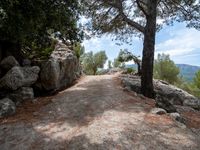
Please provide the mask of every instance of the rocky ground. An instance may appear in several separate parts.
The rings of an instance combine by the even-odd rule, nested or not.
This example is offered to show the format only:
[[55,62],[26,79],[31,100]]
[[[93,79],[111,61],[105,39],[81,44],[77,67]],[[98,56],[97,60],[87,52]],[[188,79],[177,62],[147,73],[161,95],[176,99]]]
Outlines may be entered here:
[[159,115],[152,113],[152,108],[156,107],[154,100],[145,98],[132,92],[127,92],[122,88],[121,83],[117,75],[104,75],[102,76],[88,76],[84,77],[74,86],[54,96],[41,98],[36,101],[32,104],[26,103],[17,109],[17,113],[13,117],[5,118],[0,120],[0,149],[7,150],[44,149],[55,150],[53,149],[80,150],[111,150],[115,149],[120,150],[128,150],[137,149],[141,150],[150,149],[157,150],[170,149],[183,149],[200,150],[200,134],[198,134],[200,127],[200,113],[193,110],[186,112],[183,107],[179,108],[183,113],[186,120],[186,125],[180,123],[171,118],[168,114]]

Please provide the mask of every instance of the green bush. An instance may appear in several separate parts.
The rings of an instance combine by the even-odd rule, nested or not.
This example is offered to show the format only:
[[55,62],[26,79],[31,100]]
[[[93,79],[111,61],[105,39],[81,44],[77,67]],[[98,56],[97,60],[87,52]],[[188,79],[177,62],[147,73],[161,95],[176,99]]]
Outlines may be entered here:
[[170,84],[174,84],[178,82],[179,82],[179,76],[178,76],[180,71],[179,70],[179,69],[172,60],[171,60],[169,55],[162,54],[158,54],[158,58],[155,60],[154,67],[154,78],[164,80],[170,83]]
[[54,49],[56,44],[57,44],[58,41],[53,39],[52,39],[49,44],[44,47],[45,46],[39,46],[37,43],[33,42],[32,43],[30,47],[30,51],[29,49],[23,49],[23,51],[24,55],[30,59],[44,60],[48,59]]
[[135,69],[131,68],[127,68],[127,70],[126,68],[127,74],[135,73]]

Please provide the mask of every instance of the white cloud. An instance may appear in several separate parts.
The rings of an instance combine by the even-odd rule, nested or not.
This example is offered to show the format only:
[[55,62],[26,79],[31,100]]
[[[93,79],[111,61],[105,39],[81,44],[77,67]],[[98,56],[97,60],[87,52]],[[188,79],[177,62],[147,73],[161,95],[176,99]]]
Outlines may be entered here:
[[174,33],[169,36],[171,36],[170,39],[167,40],[156,45],[156,53],[163,53],[170,54],[170,56],[175,57],[187,55],[191,54],[197,50],[198,49],[200,49],[200,45],[199,41],[200,37],[200,32],[194,29],[190,29],[182,28],[181,29],[173,32]]

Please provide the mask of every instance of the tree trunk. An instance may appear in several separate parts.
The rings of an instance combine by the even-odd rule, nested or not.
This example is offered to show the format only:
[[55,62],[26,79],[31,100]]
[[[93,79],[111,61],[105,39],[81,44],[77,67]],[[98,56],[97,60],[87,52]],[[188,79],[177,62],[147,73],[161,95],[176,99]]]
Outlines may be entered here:
[[142,67],[141,86],[141,91],[143,95],[150,98],[154,98],[155,94],[154,95],[153,80],[153,72],[154,54],[155,43],[156,27],[156,12],[157,2],[154,0],[149,0],[148,3],[148,9],[149,15],[145,18],[147,18],[147,20],[145,28],[144,39],[143,48]]
[[95,66],[93,69],[93,75],[96,75],[97,69]]
[[141,75],[141,67],[140,63],[137,63],[137,67],[138,71],[137,73],[140,77]]

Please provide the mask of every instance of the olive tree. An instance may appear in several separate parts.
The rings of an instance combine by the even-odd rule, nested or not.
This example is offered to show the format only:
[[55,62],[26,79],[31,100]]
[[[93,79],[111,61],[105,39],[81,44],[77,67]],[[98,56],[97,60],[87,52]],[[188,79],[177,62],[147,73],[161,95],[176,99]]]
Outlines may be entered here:
[[89,52],[84,54],[81,59],[82,59],[81,62],[82,62],[83,70],[86,74],[92,75],[96,75],[98,68],[103,68],[105,63],[107,59],[107,57],[105,51],[100,51],[94,54],[92,53],[94,52]]
[[135,64],[137,64],[137,72],[138,70],[137,74],[140,75],[141,75],[141,60],[139,59],[139,55],[138,57],[132,54],[132,53],[125,49],[126,50],[120,50],[118,57],[118,59],[121,63],[122,62],[134,61]]

